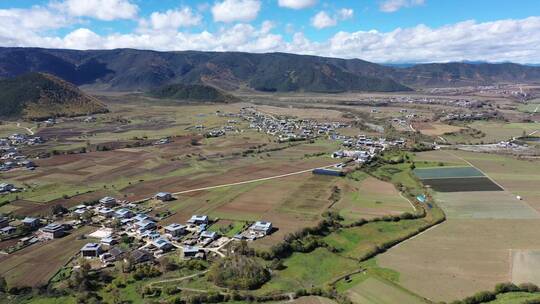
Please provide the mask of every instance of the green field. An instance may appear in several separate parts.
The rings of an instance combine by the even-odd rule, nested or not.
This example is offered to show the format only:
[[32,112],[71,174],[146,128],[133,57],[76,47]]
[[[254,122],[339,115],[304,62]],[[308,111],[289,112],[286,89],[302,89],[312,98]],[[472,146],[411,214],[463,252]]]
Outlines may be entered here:
[[528,104],[521,104],[518,106],[518,110],[525,113],[536,113],[540,112],[540,98],[536,98],[538,99],[530,100],[526,103]]
[[339,250],[339,255],[354,259],[358,259],[362,257],[378,246],[390,241],[407,235],[415,231],[427,223],[422,220],[402,220],[398,222],[386,222],[384,221],[369,223],[360,227],[341,229],[325,237],[324,241]]
[[370,176],[366,173],[362,171],[356,171],[349,174],[347,178],[340,181],[337,186],[340,190],[340,194],[339,201],[333,205],[332,209],[338,212],[344,219],[346,224],[361,219],[367,219],[387,215],[398,215],[405,212],[414,212],[414,208],[408,200],[402,196],[392,183],[382,181]]
[[472,177],[483,177],[484,175],[477,169],[473,167],[438,167],[434,168],[421,168],[413,170],[414,174],[422,180],[426,179],[447,178]]
[[290,257],[286,259],[284,263],[286,269],[281,271],[275,272],[271,281],[264,285],[260,291],[262,293],[272,291],[294,291],[300,288],[310,288],[316,286],[320,286],[339,276],[360,268],[359,263],[354,260],[336,255],[324,248],[319,248],[309,253],[295,253]]
[[532,293],[516,292],[512,293],[509,293],[498,295],[496,300],[487,303],[492,304],[522,304],[526,302],[524,301],[531,300],[540,301],[540,293],[535,293],[537,294]]

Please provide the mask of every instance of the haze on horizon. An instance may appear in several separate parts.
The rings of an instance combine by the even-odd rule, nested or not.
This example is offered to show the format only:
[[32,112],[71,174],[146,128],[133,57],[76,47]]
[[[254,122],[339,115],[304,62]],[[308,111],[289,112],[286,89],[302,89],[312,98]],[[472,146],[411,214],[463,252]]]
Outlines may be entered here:
[[517,6],[514,2],[501,0],[451,1],[419,0],[345,0],[341,1],[315,0],[214,0],[210,1],[174,0],[24,0],[0,2],[0,47],[32,47],[82,49],[101,49],[130,48],[166,51],[197,50],[206,51],[279,52],[346,58],[357,58],[380,63],[408,63],[470,61],[540,63],[540,7],[536,0],[522,0]]

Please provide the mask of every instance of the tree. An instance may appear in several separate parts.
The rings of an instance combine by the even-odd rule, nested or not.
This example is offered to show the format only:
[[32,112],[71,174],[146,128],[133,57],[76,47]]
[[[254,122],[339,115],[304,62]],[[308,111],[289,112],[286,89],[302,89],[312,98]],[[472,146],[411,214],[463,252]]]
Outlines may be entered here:
[[7,286],[7,282],[4,276],[0,276],[0,292],[2,293],[6,293],[8,289]]
[[238,254],[234,254],[221,259],[212,265],[208,273],[208,279],[217,285],[220,286],[233,289],[255,289],[259,287],[270,279],[270,273],[266,267],[258,262],[255,258]]
[[58,204],[56,205],[54,205],[51,209],[53,215],[57,215],[64,214],[68,212],[68,209],[63,206],[64,205]]

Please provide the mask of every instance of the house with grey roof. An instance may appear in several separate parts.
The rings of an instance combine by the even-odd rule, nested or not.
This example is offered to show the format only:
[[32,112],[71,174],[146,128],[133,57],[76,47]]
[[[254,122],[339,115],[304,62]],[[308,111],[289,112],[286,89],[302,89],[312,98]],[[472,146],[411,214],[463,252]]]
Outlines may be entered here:
[[249,228],[252,232],[257,233],[261,233],[265,235],[268,235],[272,230],[273,229],[272,224],[271,222],[259,221],[257,221]]
[[34,229],[40,226],[40,221],[38,218],[30,217],[26,217],[21,221],[24,226],[30,228],[30,229]]
[[117,202],[117,200],[115,198],[106,196],[108,197],[103,197],[103,198],[99,200],[99,203],[105,207],[110,208],[116,206]]
[[90,257],[94,258],[99,257],[99,256],[102,252],[102,249],[100,244],[96,243],[87,243],[82,247],[80,251],[82,256],[85,257]]
[[164,202],[173,200],[173,197],[171,193],[165,192],[160,192],[155,195],[155,197],[156,199]]
[[47,239],[55,239],[64,236],[65,230],[63,225],[54,223],[53,224],[49,224],[42,228],[40,230],[42,236]]
[[165,234],[169,235],[172,237],[178,237],[184,234],[185,232],[185,226],[177,223],[173,223],[165,227],[164,228]]
[[204,215],[192,215],[192,216],[187,222],[190,224],[200,225],[201,224],[208,224],[209,220],[208,216]]

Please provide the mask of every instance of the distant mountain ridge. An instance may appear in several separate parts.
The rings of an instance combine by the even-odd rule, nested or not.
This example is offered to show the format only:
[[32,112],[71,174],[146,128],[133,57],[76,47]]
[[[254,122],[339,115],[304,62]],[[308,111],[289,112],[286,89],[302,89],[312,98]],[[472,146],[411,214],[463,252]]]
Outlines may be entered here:
[[130,49],[96,50],[87,51],[31,48],[0,48],[0,78],[12,77],[28,72],[44,72],[52,74],[80,86],[82,85],[95,89],[115,91],[146,91],[170,84],[204,84],[227,90],[243,89],[247,88],[262,91],[290,92],[295,91],[334,93],[349,91],[378,91],[382,92],[407,91],[410,87],[482,85],[500,82],[540,82],[540,68],[508,63],[499,64],[477,63],[473,64],[461,63],[421,64],[408,67],[395,67],[381,65],[357,59],[343,59],[280,53],[269,53],[261,54],[230,52],[201,52],[197,51],[163,52]]
[[106,106],[94,97],[87,95],[75,86],[53,75],[42,73],[28,73],[17,77],[0,80],[0,116],[5,117],[20,117],[32,120],[40,120],[53,117],[70,116],[77,116],[90,114],[107,112]]

